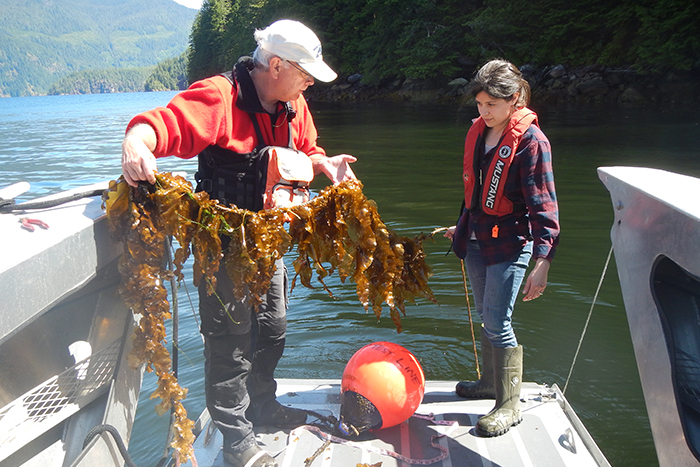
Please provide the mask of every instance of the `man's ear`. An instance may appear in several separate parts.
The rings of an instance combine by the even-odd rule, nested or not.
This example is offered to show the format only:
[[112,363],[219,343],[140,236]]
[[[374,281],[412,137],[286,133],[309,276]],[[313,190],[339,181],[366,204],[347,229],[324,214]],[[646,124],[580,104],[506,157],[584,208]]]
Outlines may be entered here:
[[269,68],[272,75],[272,77],[277,78],[281,72],[284,65],[283,61],[280,57],[276,56],[275,56],[270,59],[269,64]]

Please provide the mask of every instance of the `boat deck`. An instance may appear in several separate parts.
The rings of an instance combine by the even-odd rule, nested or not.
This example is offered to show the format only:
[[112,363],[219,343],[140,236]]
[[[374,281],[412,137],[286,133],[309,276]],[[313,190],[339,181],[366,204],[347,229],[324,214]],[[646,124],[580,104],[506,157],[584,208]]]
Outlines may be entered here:
[[[331,439],[310,425],[287,431],[271,427],[256,428],[258,443],[275,457],[281,467],[407,467],[411,465],[433,465],[443,467],[484,466],[578,466],[610,466],[604,456],[569,406],[559,389],[533,383],[523,383],[521,393],[523,422],[501,437],[487,438],[475,436],[474,426],[479,417],[493,408],[494,400],[464,400],[454,394],[455,382],[429,380],[426,384],[424,399],[414,416],[398,426],[363,434],[358,438]],[[340,380],[278,380],[278,400],[283,404],[337,417],[340,411]],[[197,423],[201,432],[195,444],[196,460],[200,467],[226,467],[221,451],[222,436],[211,424],[206,411]]]
[[[108,424],[118,431],[123,440],[128,441],[137,406],[143,368],[131,369],[127,361],[136,320],[117,292],[121,279],[117,265],[122,249],[110,236],[100,198],[94,194],[107,188],[107,183],[100,183],[33,200],[28,204],[54,202],[76,197],[81,198],[57,206],[0,214],[0,289],[2,296],[0,303],[0,465],[9,467],[22,466],[61,467],[70,466],[123,466],[123,460],[112,437],[93,437],[88,447],[84,449],[84,440],[96,425]],[[29,187],[27,183],[23,188],[10,187],[0,190],[0,198],[12,199]],[[24,216],[45,222],[44,227],[36,226],[34,232],[23,227],[19,220]],[[12,207],[25,209],[27,204],[23,203]]]

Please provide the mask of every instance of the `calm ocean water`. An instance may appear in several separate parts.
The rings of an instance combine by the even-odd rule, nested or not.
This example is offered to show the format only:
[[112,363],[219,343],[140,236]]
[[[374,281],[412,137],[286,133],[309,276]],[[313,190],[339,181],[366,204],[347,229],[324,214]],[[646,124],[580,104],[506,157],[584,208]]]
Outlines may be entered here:
[[[525,380],[564,386],[610,245],[609,232],[613,217],[609,196],[597,178],[596,167],[608,165],[649,166],[700,176],[700,125],[697,114],[688,111],[605,108],[538,109],[541,126],[552,142],[563,232],[544,297],[529,303],[518,303],[514,316],[516,333],[525,350]],[[322,144],[330,154],[350,153],[359,157],[354,169],[388,226],[402,235],[410,236],[454,223],[459,209],[461,185],[460,171],[463,140],[475,109],[413,104],[312,104]],[[327,281],[336,298],[332,300],[321,288],[310,290],[297,286],[291,298],[287,349],[278,369],[278,377],[340,378],[346,362],[358,348],[373,341],[388,340],[404,345],[419,358],[428,379],[456,380],[475,376],[460,267],[454,255],[445,255],[449,243],[438,237],[424,246],[434,273],[430,282],[440,306],[424,301],[408,306],[403,333],[397,334],[387,313],[379,322],[361,307],[351,285],[342,285],[335,277]],[[30,181],[32,189],[25,199],[120,176],[120,145],[125,125],[134,114],[167,103],[174,94],[168,92],[0,99],[0,187],[19,181]],[[614,263],[607,272],[566,396],[613,465],[656,465],[656,458],[636,367]],[[190,390],[185,406],[195,419],[204,407],[202,380],[202,343],[190,298],[197,294],[189,279],[180,289],[180,382]],[[156,384],[150,373],[145,378],[130,450],[138,466],[155,465],[164,448],[168,420],[153,413],[155,402],[148,399]],[[161,171],[184,170],[192,177],[197,164],[172,158],[160,161]]]

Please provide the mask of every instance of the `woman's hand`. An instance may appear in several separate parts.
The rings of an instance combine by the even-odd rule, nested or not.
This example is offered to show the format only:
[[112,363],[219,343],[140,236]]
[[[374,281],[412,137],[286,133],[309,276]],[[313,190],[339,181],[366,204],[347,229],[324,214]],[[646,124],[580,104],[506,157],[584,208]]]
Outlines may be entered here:
[[550,262],[544,258],[538,258],[533,269],[527,278],[523,291],[524,296],[523,301],[530,301],[541,296],[547,285],[547,278]]
[[444,236],[445,237],[452,241],[453,239],[456,228],[456,226],[451,226],[445,231]]

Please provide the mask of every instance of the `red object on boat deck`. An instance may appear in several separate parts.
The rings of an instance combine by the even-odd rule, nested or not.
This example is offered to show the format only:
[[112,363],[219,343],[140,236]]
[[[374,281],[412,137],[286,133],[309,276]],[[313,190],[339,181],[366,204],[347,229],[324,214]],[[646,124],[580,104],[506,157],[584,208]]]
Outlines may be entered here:
[[34,224],[44,229],[48,229],[49,228],[48,224],[47,224],[42,221],[38,219],[32,219],[23,217],[19,219],[19,220],[22,225],[22,228],[31,232],[35,231]]
[[423,399],[425,384],[424,373],[418,361],[412,353],[400,345],[389,342],[376,342],[359,349],[348,362],[344,371],[341,383],[341,417],[345,423],[351,424],[360,430],[369,429],[386,428],[400,424],[414,414]]

